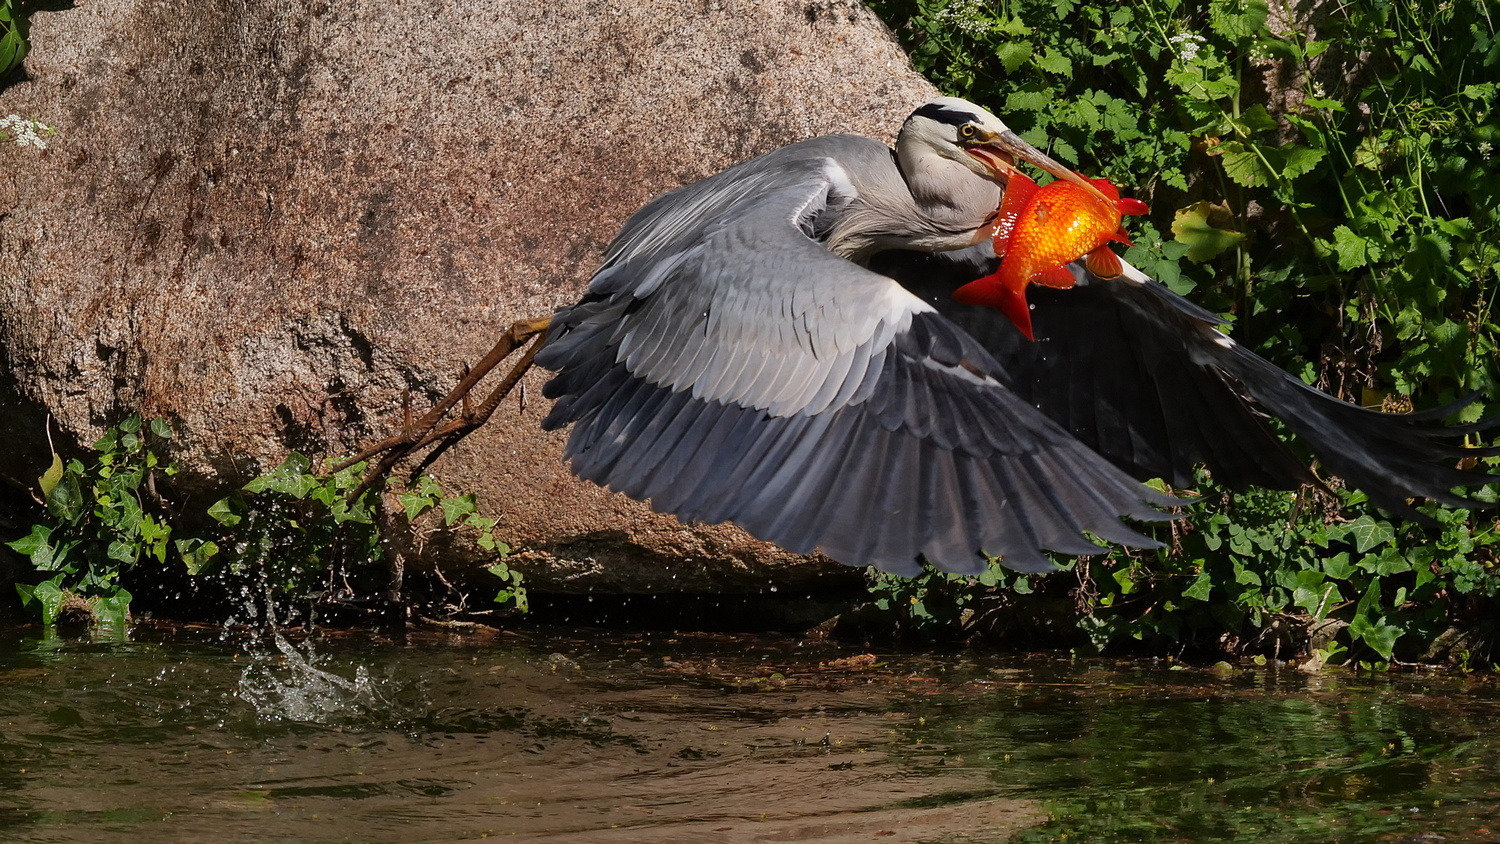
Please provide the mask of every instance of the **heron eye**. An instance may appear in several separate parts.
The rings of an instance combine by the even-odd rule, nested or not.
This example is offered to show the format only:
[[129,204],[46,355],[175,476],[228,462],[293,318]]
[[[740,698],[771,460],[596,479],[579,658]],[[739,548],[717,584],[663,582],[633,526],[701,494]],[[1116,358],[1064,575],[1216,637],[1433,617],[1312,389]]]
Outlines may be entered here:
[[975,127],[971,124],[964,124],[959,129],[959,134],[962,139],[970,139],[974,137],[975,133]]

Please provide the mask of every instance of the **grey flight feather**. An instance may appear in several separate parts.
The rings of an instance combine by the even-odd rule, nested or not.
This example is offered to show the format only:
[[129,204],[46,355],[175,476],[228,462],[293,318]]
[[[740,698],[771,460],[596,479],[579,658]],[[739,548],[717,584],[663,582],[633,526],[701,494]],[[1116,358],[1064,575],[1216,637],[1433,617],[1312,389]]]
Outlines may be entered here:
[[985,349],[895,282],[830,252],[825,241],[870,184],[901,184],[890,150],[871,140],[837,136],[794,145],[657,199],[628,222],[581,302],[559,312],[537,363],[557,371],[544,392],[557,400],[545,426],[574,425],[566,451],[576,473],[688,520],[731,521],[796,553],[820,549],[839,561],[912,575],[923,558],[945,571],[980,572],[990,554],[1021,571],[1050,569],[1044,548],[1074,554],[1102,551],[1085,534],[1140,547],[1158,545],[1121,523],[1121,518],[1156,519],[1176,500],[1154,493],[1102,459],[1012,391],[1001,368]]
[[1029,288],[1036,342],[1027,342],[1005,317],[990,309],[959,304],[949,296],[956,285],[994,270],[995,256],[983,247],[944,254],[886,253],[875,266],[898,280],[991,352],[1007,376],[1007,385],[1091,448],[1138,478],[1162,477],[1180,486],[1191,485],[1195,465],[1206,465],[1217,481],[1236,490],[1252,485],[1288,490],[1318,479],[1265,424],[1269,417],[1278,418],[1331,470],[1383,508],[1412,519],[1423,519],[1406,501],[1420,496],[1463,507],[1478,503],[1450,493],[1455,486],[1477,487],[1500,480],[1497,476],[1453,468],[1461,458],[1494,454],[1495,448],[1464,447],[1461,437],[1496,424],[1444,425],[1440,422],[1467,402],[1418,413],[1384,413],[1352,405],[1310,387],[1219,332],[1224,321],[1130,268],[1123,279],[1102,280],[1073,265],[1079,285],[1071,289]]
[[1318,480],[1266,423],[1275,416],[1329,468],[1385,508],[1413,517],[1410,497],[1467,505],[1452,489],[1493,483],[1497,477],[1453,468],[1457,459],[1493,454],[1496,448],[1465,448],[1459,439],[1495,423],[1445,427],[1440,420],[1459,406],[1412,414],[1384,414],[1347,404],[1303,384],[1220,333],[1222,320],[1126,266],[1123,278],[1102,281],[1074,262],[1075,288],[1030,287],[1035,344],[998,312],[953,301],[952,290],[995,269],[996,259],[981,233],[995,214],[1011,162],[1024,160],[1064,179],[1080,177],[1023,143],[994,116],[963,100],[940,98],[917,109],[902,128],[895,151],[873,140],[840,134],[794,144],[655,199],[625,223],[580,303],[559,311],[537,363],[557,371],[544,392],[556,400],[546,426],[573,426],[566,451],[576,473],[689,520],[732,521],[795,552],[821,550],[843,562],[914,574],[922,557],[947,571],[978,572],[990,553],[1020,571],[1046,569],[1045,549],[1076,555],[1098,550],[1092,538],[1141,547],[1155,545],[1122,521],[1163,518],[1162,507],[1177,503],[1135,481],[1157,477],[1186,486],[1202,464],[1229,487],[1291,488]]

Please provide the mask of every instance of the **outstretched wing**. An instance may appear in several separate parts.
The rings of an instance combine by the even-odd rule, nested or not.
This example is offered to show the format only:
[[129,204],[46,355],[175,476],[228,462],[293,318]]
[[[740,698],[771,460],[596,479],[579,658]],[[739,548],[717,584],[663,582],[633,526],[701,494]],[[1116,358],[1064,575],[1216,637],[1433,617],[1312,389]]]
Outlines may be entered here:
[[[1005,386],[996,361],[979,344],[891,280],[831,254],[818,238],[857,193],[839,161],[792,147],[782,160],[728,171],[653,202],[628,223],[582,302],[559,312],[537,363],[557,371],[545,394],[557,400],[545,426],[574,425],[566,451],[577,474],[688,520],[736,522],[753,534],[801,554],[818,548],[840,562],[914,575],[922,558],[949,572],[980,572],[991,554],[1020,571],[1050,569],[1042,549],[1078,554],[1102,550],[1083,534],[1141,547],[1157,545],[1119,520],[1163,518],[1154,506],[1178,503],[1141,485],[1093,453]],[[888,167],[889,151],[876,144]]]
[[1179,485],[1190,485],[1194,464],[1205,463],[1218,481],[1234,489],[1254,485],[1286,490],[1317,479],[1267,427],[1266,416],[1278,417],[1326,466],[1386,510],[1417,518],[1406,499],[1423,496],[1461,507],[1473,503],[1450,493],[1454,487],[1487,484],[1500,477],[1453,468],[1461,457],[1494,454],[1495,450],[1462,447],[1461,438],[1488,425],[1446,426],[1440,421],[1464,403],[1418,413],[1383,413],[1349,404],[1308,386],[1227,337],[1218,327],[1224,322],[1127,265],[1122,278],[1104,281],[1073,264],[1079,285],[1067,290],[1032,287],[1029,291],[1037,343],[1028,343],[1000,314],[950,301],[951,286],[990,265],[980,249],[947,256],[892,255],[884,268],[988,349],[1012,379],[1007,385],[1092,448],[1138,478],[1161,477]]

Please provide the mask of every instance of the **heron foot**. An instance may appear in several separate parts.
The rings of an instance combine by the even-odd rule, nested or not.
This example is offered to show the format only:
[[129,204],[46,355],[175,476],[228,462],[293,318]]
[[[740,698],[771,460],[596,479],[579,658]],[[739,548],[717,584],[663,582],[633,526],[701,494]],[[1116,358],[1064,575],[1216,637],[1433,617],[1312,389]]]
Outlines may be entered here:
[[[401,432],[373,443],[354,456],[334,466],[334,471],[380,456],[366,470],[360,484],[350,496],[356,498],[383,481],[398,463],[417,452],[432,446],[417,468],[418,472],[490,418],[499,404],[514,388],[529,369],[544,342],[551,316],[516,321],[500,337],[491,351],[472,367],[466,365],[457,385],[420,418],[413,418],[410,391],[404,396]],[[477,406],[473,404],[471,393],[481,380],[517,350],[529,342],[524,352],[503,378]]]

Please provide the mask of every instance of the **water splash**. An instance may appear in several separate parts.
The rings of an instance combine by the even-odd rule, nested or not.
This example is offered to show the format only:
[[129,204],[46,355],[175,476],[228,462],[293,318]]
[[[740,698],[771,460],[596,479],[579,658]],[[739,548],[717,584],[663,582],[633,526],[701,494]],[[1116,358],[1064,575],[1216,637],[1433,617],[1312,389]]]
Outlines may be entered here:
[[309,639],[300,649],[274,629],[270,632],[275,651],[254,652],[239,681],[238,696],[253,707],[262,720],[326,724],[346,721],[374,715],[389,715],[396,706],[384,695],[364,665],[356,665],[352,680],[319,667],[322,660]]

